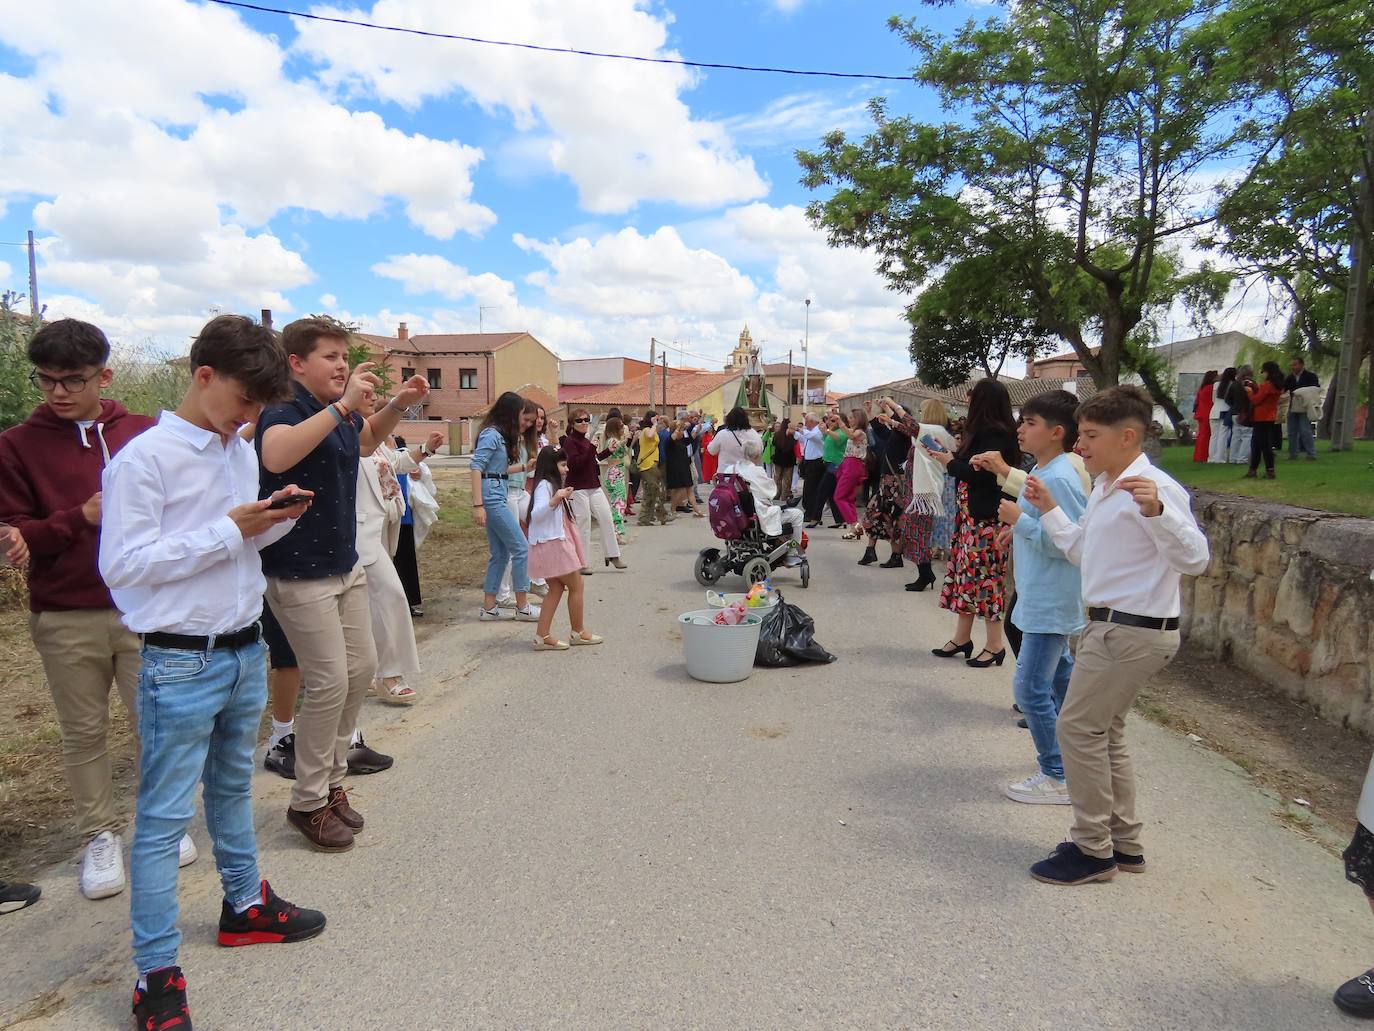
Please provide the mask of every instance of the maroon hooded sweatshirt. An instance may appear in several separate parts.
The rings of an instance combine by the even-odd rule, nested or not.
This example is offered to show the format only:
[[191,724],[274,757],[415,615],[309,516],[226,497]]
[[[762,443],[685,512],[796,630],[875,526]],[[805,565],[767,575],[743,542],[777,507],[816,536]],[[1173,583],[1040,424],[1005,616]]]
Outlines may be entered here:
[[110,459],[129,441],[157,422],[150,417],[132,414],[115,400],[102,399],[100,417],[88,428],[58,417],[46,403],[38,406],[26,421],[0,435],[0,521],[19,528],[30,550],[29,584],[31,612],[114,608],[114,604],[97,568],[99,529],[89,524],[82,513],[82,505],[102,487],[102,474]]

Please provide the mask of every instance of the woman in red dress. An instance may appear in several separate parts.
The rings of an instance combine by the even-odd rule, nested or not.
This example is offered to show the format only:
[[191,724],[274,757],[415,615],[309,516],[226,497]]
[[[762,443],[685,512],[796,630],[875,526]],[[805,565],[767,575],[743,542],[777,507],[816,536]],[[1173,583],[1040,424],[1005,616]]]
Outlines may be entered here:
[[1218,370],[1208,370],[1196,395],[1193,408],[1193,415],[1198,424],[1194,450],[1193,461],[1204,463],[1208,461],[1211,431],[1209,421],[1214,399],[1214,384],[1218,377]]

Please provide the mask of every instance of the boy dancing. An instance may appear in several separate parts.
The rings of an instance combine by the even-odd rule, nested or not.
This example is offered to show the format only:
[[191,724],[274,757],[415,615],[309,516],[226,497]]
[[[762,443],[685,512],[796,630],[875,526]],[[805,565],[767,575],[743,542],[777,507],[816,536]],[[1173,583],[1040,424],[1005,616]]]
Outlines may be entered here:
[[297,908],[276,895],[258,871],[250,786],[257,732],[267,695],[265,653],[259,621],[265,585],[258,550],[287,534],[308,504],[308,495],[292,486],[258,501],[258,469],[252,448],[237,432],[288,386],[284,356],[272,332],[241,316],[224,315],[207,322],[191,348],[192,382],[180,406],[119,452],[105,472],[99,567],[128,628],[143,638],[137,703],[142,751],[131,870],[131,919],[134,956],[139,976],[133,1003],[136,1024],[145,1031],[191,1031],[185,979],[177,963],[179,945],[177,887],[178,843],[194,813],[194,790],[202,780],[206,818],[224,891],[218,941],[226,946],[299,941],[315,936],[326,926],[322,913]]
[[1088,616],[1057,729],[1074,817],[1071,837],[1048,858],[1030,867],[1033,878],[1050,884],[1075,885],[1112,878],[1118,869],[1143,873],[1145,864],[1135,803],[1135,779],[1124,736],[1125,720],[1140,687],[1171,660],[1179,647],[1180,575],[1201,575],[1209,561],[1208,543],[1192,515],[1187,490],[1151,463],[1141,450],[1152,416],[1152,401],[1138,386],[1117,386],[1095,395],[1078,408],[1079,451],[1095,484],[1082,519],[1074,521],[1039,477],[1029,476],[1022,497],[1042,513],[1041,524],[1061,551],[1081,569],[1082,593]]

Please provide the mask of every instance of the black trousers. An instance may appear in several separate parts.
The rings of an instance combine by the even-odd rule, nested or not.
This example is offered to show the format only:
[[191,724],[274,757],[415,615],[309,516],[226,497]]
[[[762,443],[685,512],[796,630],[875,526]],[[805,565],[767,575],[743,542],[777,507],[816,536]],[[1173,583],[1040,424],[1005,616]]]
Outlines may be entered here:
[[398,547],[393,559],[394,565],[405,592],[408,604],[412,606],[422,605],[421,589],[418,572],[413,525],[403,524],[400,528]]
[[825,468],[817,490],[816,511],[815,520],[821,520],[825,508],[828,504],[831,514],[833,523],[840,524],[845,522],[834,499],[837,482],[838,465],[835,469]]
[[1019,654],[1023,636],[1022,631],[1011,622],[1011,617],[1017,602],[1017,594],[1013,591],[1002,618],[1005,636],[1011,648],[1014,657],[1019,657]]
[[824,460],[819,459],[804,459],[801,464],[802,490],[802,506],[806,521],[819,521],[822,504],[819,498],[819,489],[826,470]]
[[1282,439],[1277,422],[1255,422],[1252,427],[1251,450],[1249,461],[1249,472],[1256,472],[1262,457],[1267,472],[1273,472],[1275,465],[1275,452],[1282,446]]

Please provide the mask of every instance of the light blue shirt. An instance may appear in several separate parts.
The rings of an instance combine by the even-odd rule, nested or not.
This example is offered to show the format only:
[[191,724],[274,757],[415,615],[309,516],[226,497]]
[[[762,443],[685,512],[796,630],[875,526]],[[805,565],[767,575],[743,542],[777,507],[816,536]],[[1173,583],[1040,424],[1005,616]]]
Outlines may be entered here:
[[[1041,521],[1041,513],[1023,497],[1017,502],[1022,512],[1013,529],[1014,568],[1017,597],[1011,620],[1022,632],[1067,635],[1078,633],[1086,625],[1080,571],[1056,545]],[[1064,453],[1043,466],[1037,466],[1032,472],[1051,492],[1059,507],[1070,520],[1076,522],[1086,509],[1087,502],[1078,473]]]
[[[490,474],[506,474],[511,464],[503,434],[493,426],[487,426],[478,436],[470,462],[471,469]],[[481,480],[483,503],[496,503],[505,504],[509,479],[490,479],[485,477]]]
[[818,425],[797,431],[796,436],[803,441],[803,460],[811,460],[823,458],[823,429]]

